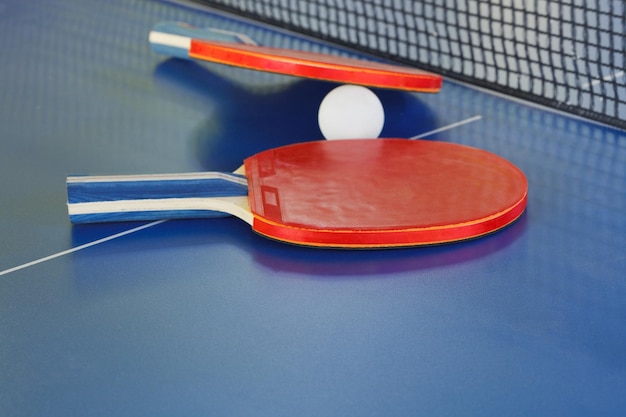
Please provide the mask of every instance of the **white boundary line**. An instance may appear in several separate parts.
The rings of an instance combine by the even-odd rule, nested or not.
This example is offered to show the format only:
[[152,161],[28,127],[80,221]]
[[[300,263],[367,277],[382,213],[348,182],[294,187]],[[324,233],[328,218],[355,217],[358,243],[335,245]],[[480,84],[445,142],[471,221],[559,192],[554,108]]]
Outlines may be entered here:
[[93,246],[118,238],[126,235],[131,234],[162,223],[168,220],[160,220],[153,222],[131,229],[106,237],[54,254],[11,268],[5,270],[0,272],[0,276],[4,275],[35,265],[84,249]]
[[[0,272],[0,276],[4,275],[60,257],[93,246],[130,234],[137,232],[162,223],[168,220],[159,220],[128,230],[91,242],[54,254],[7,269]],[[433,134],[452,129],[482,119],[482,115],[477,115],[472,117],[443,127],[427,132],[412,137],[409,139],[417,139],[429,136]]]
[[454,128],[477,121],[482,119],[482,115],[477,115],[470,118],[448,125],[434,130],[419,134],[410,138],[411,139],[418,139],[426,137],[434,134],[453,129]]
[[626,73],[623,71],[619,71],[612,73],[603,77],[594,80],[588,83],[582,84],[580,87],[583,89],[589,89],[589,88],[600,84],[603,82],[616,80],[623,77]]

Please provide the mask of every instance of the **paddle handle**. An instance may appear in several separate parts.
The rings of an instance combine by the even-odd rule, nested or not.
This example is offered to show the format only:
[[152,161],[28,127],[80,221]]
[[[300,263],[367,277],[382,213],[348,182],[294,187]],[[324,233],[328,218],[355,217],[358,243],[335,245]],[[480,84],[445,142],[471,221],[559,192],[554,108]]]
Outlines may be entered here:
[[255,45],[256,43],[250,38],[243,34],[215,28],[200,28],[179,22],[160,22],[155,25],[150,32],[149,37],[149,42],[154,52],[161,54],[186,59],[190,59],[189,54],[192,40],[201,40],[227,42]]
[[71,223],[85,223],[192,218],[217,217],[230,214],[235,215],[250,223],[252,219],[248,204],[248,189],[246,176],[234,173],[209,172],[203,173],[160,175],[74,176],[67,177],[68,211]]

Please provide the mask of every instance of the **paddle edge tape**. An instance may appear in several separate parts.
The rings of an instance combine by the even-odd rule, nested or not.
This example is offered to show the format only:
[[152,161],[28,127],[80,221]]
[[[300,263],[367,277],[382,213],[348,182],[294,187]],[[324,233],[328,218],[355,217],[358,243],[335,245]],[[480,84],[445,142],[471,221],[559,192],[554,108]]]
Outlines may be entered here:
[[410,228],[398,230],[365,231],[343,230],[327,230],[305,229],[278,224],[267,220],[255,215],[252,228],[258,233],[266,237],[284,242],[300,245],[316,247],[364,249],[373,248],[384,248],[425,246],[457,242],[476,238],[490,234],[502,229],[516,221],[524,213],[527,203],[527,190],[519,201],[509,208],[491,216],[465,223],[425,228]]
[[189,53],[189,57],[232,66],[293,76],[373,87],[432,93],[436,93],[440,91],[443,81],[441,76],[414,68],[398,66],[310,52],[244,45],[235,45],[231,43],[200,41],[192,38]]

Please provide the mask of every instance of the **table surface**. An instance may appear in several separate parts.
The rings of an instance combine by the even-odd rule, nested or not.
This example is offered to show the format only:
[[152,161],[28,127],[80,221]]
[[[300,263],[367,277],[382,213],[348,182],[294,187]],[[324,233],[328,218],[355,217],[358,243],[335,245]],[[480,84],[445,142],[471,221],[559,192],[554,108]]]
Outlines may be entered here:
[[292,416],[507,415],[623,416],[626,411],[626,133],[447,81],[439,95],[376,90],[388,113],[383,135],[455,142],[483,148],[509,159],[524,171],[530,183],[527,213],[510,227],[487,237],[457,244],[412,249],[360,251],[320,250],[281,244],[256,235],[236,218],[72,226],[67,219],[65,181],[67,174],[123,174],[234,170],[244,157],[269,147],[322,138],[317,125],[317,105],[334,84],[167,58],[151,52],[146,38],[157,21],[173,20],[243,32],[267,45],[350,54],[322,43],[197,7],[148,0],[36,0],[29,2],[8,1],[0,5],[0,247],[0,416]]

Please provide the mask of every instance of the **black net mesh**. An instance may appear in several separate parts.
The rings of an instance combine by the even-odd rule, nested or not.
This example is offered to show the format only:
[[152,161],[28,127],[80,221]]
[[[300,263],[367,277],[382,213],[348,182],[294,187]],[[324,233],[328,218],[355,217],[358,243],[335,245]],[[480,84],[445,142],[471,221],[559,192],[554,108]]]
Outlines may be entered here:
[[430,70],[445,76],[532,101],[622,128],[626,128],[626,79],[624,71],[626,8],[623,0],[453,0],[195,0],[203,3],[406,64]]

